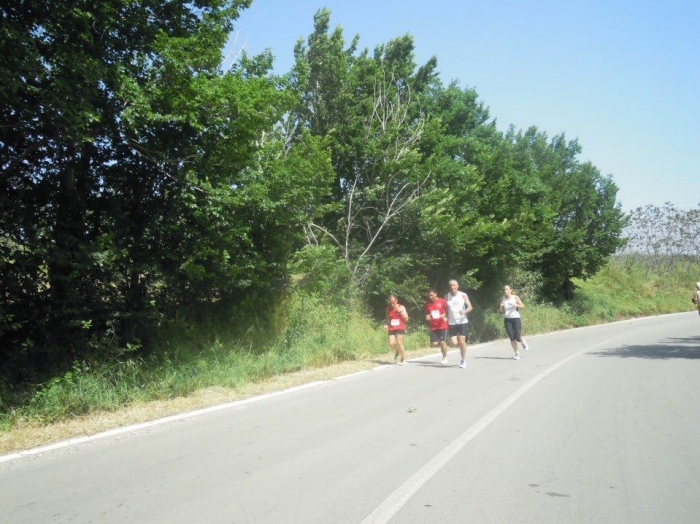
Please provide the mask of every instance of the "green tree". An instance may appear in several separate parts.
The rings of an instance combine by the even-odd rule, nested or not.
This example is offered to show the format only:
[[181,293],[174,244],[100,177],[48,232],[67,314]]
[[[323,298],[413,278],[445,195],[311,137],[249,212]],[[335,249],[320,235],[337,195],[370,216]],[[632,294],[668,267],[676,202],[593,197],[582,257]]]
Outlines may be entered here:
[[576,141],[566,143],[563,135],[553,138],[549,151],[554,160],[541,164],[540,173],[550,189],[547,198],[556,213],[551,222],[551,234],[548,251],[543,254],[539,262],[535,265],[542,275],[549,295],[557,294],[566,280],[575,277],[584,279],[594,275],[624,243],[622,232],[627,220],[616,198],[618,189],[611,177],[601,175],[600,171],[589,162],[579,163],[576,157],[581,149]]
[[[323,10],[316,12],[314,30],[305,43],[300,40],[295,49],[296,63],[291,74],[292,86],[299,95],[299,106],[291,113],[294,130],[308,129],[310,133],[326,140],[329,145],[335,178],[331,198],[326,204],[322,217],[309,223],[310,241],[319,243],[319,236],[331,239],[355,286],[367,289],[378,280],[381,269],[392,265],[389,259],[408,255],[399,246],[400,233],[407,227],[406,219],[431,175],[430,163],[419,150],[428,124],[419,103],[421,94],[435,78],[435,60],[420,68],[416,67],[413,56],[413,39],[408,35],[377,47],[371,57],[367,50],[356,55],[358,36],[346,47],[341,28],[330,31],[330,11]],[[412,268],[412,263],[405,263],[403,267]],[[379,286],[384,291],[390,283]]]
[[11,0],[2,4],[1,47],[17,51],[1,57],[0,130],[0,277],[3,296],[0,308],[0,346],[10,381],[27,380],[75,358],[105,357],[128,341],[146,344],[157,320],[177,308],[267,289],[285,273],[282,259],[295,245],[306,205],[328,191],[329,163],[324,143],[316,138],[302,136],[290,149],[273,128],[290,106],[290,98],[279,79],[267,75],[272,63],[269,54],[244,58],[227,72],[220,71],[221,52],[240,10],[248,6],[251,0],[203,0],[199,2],[31,2]]
[[[540,273],[550,288],[565,277],[592,275],[618,244],[621,216],[615,202],[616,186],[589,165],[580,165],[576,157],[581,152],[577,142],[566,143],[562,135],[551,140],[537,130],[499,132],[473,89],[461,89],[455,82],[444,87],[437,77],[437,60],[433,59],[420,68],[415,64],[412,39],[409,34],[378,46],[371,55],[367,50],[357,53],[358,36],[346,47],[341,28],[330,31],[330,11],[322,10],[316,13],[314,30],[305,44],[300,40],[295,49],[296,63],[290,78],[301,103],[291,114],[295,129],[306,129],[328,141],[335,178],[334,191],[322,220],[311,223],[311,228],[333,240],[355,284],[366,290],[412,289],[439,284],[454,276],[474,287],[495,288],[514,269]],[[565,255],[572,243],[580,240],[588,243],[575,258]]]

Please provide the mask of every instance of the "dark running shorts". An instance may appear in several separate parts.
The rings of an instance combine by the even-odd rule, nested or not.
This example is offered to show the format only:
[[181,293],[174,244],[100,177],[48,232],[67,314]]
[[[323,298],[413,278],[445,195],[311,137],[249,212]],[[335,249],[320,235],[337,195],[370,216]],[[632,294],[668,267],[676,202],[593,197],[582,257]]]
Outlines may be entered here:
[[468,323],[462,324],[449,325],[449,336],[452,337],[462,336],[467,337],[467,331]]
[[447,329],[440,329],[438,330],[431,330],[430,333],[430,339],[431,343],[437,343],[446,341]]
[[521,341],[521,318],[505,318],[504,321],[505,326],[508,336],[511,341]]

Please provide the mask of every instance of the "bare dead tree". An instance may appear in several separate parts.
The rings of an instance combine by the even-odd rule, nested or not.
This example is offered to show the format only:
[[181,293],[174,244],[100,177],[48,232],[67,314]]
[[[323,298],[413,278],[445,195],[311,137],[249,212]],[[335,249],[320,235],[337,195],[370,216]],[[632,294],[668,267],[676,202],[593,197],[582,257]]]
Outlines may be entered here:
[[221,65],[222,72],[229,72],[233,67],[239,63],[241,56],[247,47],[247,43],[243,43],[242,45],[238,46],[238,39],[240,35],[240,30],[237,30],[232,38],[226,46],[227,51]]
[[673,204],[667,203],[662,207],[650,205],[638,208],[630,213],[630,219],[624,233],[628,243],[617,255],[629,261],[640,263],[646,267],[647,273],[664,269],[685,268],[700,261],[700,210],[696,209],[685,211],[677,209]]
[[[373,186],[373,192],[380,188],[382,198],[370,199],[361,197],[370,190],[362,185],[367,181],[366,173],[358,173],[346,185],[345,208],[341,234],[335,234],[319,224],[310,223],[307,229],[307,241],[316,242],[315,230],[325,235],[335,243],[341,251],[345,264],[355,283],[360,284],[364,279],[363,269],[365,260],[377,247],[382,233],[391,222],[398,218],[405,209],[417,199],[431,175],[430,171],[417,179],[407,179],[405,172],[391,166],[399,166],[401,162],[410,161],[410,156],[414,154],[417,163],[420,158],[416,147],[424,131],[425,120],[422,115],[415,119],[411,120],[411,93],[408,87],[400,87],[393,75],[389,78],[384,77],[382,82],[375,82],[373,106],[364,123],[364,137],[366,141],[377,141],[385,145],[380,151],[380,158],[373,158],[373,163],[387,170],[378,185]],[[360,236],[366,240],[358,250],[354,244]]]

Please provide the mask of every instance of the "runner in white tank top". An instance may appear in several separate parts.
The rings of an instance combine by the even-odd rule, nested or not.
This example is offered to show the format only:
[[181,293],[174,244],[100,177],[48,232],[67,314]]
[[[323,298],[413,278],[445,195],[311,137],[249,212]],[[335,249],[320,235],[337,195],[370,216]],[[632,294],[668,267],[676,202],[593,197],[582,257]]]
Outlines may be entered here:
[[521,319],[519,310],[525,307],[519,296],[513,294],[509,285],[504,285],[504,294],[499,305],[499,310],[504,313],[504,324],[514,352],[513,359],[518,360],[522,357],[518,350],[518,342],[520,342],[524,350],[528,351],[528,345],[521,336]]
[[447,303],[448,317],[448,329],[451,343],[453,347],[459,347],[461,358],[459,367],[463,369],[466,367],[466,355],[467,349],[466,340],[468,319],[467,314],[471,312],[473,308],[466,293],[459,291],[459,283],[455,280],[451,280],[449,283],[451,290],[444,298]]

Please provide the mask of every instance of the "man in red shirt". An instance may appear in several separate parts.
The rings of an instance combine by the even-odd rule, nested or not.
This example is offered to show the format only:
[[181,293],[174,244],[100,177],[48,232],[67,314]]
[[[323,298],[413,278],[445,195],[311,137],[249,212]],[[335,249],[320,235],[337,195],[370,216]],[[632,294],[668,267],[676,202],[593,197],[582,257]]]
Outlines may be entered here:
[[430,289],[428,293],[428,300],[426,301],[424,309],[426,314],[426,319],[429,323],[431,345],[434,347],[440,346],[442,354],[442,365],[448,365],[446,339],[448,327],[447,306],[446,301],[438,296],[435,289]]

